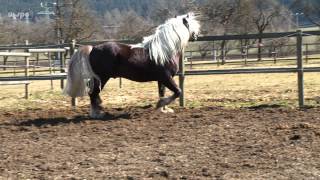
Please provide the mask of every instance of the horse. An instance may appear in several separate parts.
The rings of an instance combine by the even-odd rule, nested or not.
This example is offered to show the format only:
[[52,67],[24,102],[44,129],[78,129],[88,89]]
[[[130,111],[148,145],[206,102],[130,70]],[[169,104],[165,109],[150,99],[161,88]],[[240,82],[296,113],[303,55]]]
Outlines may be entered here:
[[[166,20],[164,24],[158,26],[155,30],[154,34],[143,38],[142,42],[137,44],[131,45],[115,42],[109,42],[93,46],[82,46],[73,55],[68,63],[67,81],[64,93],[74,98],[88,94],[90,97],[90,116],[93,118],[102,118],[104,114],[102,110],[100,93],[109,79],[121,77],[138,82],[158,81],[158,86],[159,100],[155,108],[165,112],[173,112],[173,110],[165,107],[181,95],[181,91],[175,82],[173,78],[179,70],[179,61],[182,57],[183,50],[187,45],[189,41],[195,41],[200,33],[200,24],[195,14],[191,12],[187,14],[182,15]],[[173,96],[165,97],[165,87],[173,92]]]

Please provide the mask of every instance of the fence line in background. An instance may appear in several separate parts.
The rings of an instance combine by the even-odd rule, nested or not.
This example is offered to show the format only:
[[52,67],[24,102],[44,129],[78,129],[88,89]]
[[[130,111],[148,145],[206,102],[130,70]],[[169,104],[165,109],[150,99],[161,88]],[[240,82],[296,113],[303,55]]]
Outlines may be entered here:
[[[192,75],[200,75],[223,74],[234,74],[263,73],[297,73],[298,85],[298,91],[299,107],[304,107],[304,97],[303,76],[304,72],[320,72],[320,67],[304,68],[302,58],[303,53],[302,50],[302,41],[304,36],[315,35],[317,36],[320,35],[320,31],[309,31],[303,32],[299,30],[295,32],[273,33],[258,34],[240,35],[214,36],[199,37],[198,41],[206,41],[229,40],[247,39],[268,38],[296,37],[296,48],[297,68],[267,68],[235,69],[215,70],[211,70],[185,71],[184,64],[185,55],[183,53],[180,63],[180,72],[178,73],[179,77],[179,84],[182,90],[182,93],[179,101],[181,106],[185,106],[184,95],[184,86],[185,76]],[[61,73],[57,75],[35,76],[29,76],[29,72],[28,68],[30,67],[29,60],[30,52],[26,58],[25,65],[25,77],[0,77],[0,81],[14,81],[37,80],[51,80],[58,79],[62,80],[66,78],[66,74],[61,71]],[[74,40],[68,47],[69,52],[71,57],[79,44],[77,44]],[[16,53],[4,52],[0,52],[0,56],[10,56]],[[76,106],[77,102],[78,101],[74,98],[71,99],[72,106]],[[27,90],[27,84],[26,87]]]
[[[24,70],[25,75],[25,79],[28,79],[29,73],[29,59],[31,55],[31,53],[25,53],[19,52],[21,53],[13,52],[0,52],[0,56],[5,56],[10,57],[8,56],[15,57],[23,57],[25,62]],[[20,84],[24,84],[25,86],[25,98],[28,99],[29,97],[29,81],[21,81],[19,82],[11,80],[12,81],[10,81],[6,83],[2,82],[1,85],[5,85]]]
[[199,38],[198,41],[202,41],[225,40],[249,39],[261,37],[264,38],[279,38],[285,36],[296,37],[296,48],[297,68],[272,68],[238,69],[213,70],[184,71],[185,59],[180,59],[181,68],[179,74],[179,81],[183,82],[179,82],[182,92],[182,96],[180,96],[180,106],[184,106],[185,102],[184,95],[184,77],[187,75],[202,75],[225,74],[237,74],[260,73],[297,73],[298,89],[298,93],[299,107],[301,108],[305,106],[304,101],[304,72],[320,72],[320,67],[304,68],[303,65],[303,54],[302,50],[303,36],[310,35],[320,35],[320,31],[310,31],[303,33],[300,29],[294,33],[290,32],[282,33],[255,34],[249,35],[240,35],[218,36],[212,36]]

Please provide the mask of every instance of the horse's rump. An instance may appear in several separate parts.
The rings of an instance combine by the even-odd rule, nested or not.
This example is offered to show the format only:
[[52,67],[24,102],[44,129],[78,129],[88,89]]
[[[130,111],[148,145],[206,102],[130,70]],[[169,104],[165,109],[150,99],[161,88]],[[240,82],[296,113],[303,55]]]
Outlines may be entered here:
[[66,86],[64,90],[64,94],[66,94],[72,97],[79,97],[83,96],[87,94],[89,90],[86,88],[89,80],[93,78],[95,78],[99,80],[99,78],[93,71],[91,67],[88,59],[89,59],[90,52],[92,51],[92,46],[83,46],[76,52],[74,54],[71,58],[68,64],[67,79],[67,81]]

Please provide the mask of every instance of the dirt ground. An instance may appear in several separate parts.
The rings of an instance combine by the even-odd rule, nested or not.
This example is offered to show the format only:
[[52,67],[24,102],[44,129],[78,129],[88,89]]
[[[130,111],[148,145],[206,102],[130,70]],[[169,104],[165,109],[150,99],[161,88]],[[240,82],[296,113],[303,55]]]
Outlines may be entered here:
[[87,116],[88,106],[83,106],[75,110],[68,108],[33,108],[22,110],[0,112],[0,179],[320,179],[320,129],[319,108],[313,108],[301,110],[290,108],[261,106],[235,109],[218,107],[189,108],[185,109],[175,108],[176,114],[164,114],[155,111],[153,106],[129,106],[125,108],[116,108],[104,109],[109,113],[102,120],[91,119]]

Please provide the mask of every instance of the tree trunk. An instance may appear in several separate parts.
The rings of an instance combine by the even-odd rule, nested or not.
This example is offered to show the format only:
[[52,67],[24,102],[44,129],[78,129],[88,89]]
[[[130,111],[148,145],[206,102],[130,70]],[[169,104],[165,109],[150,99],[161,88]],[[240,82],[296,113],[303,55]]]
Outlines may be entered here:
[[221,64],[224,65],[225,63],[225,57],[226,53],[225,48],[226,44],[226,40],[223,40],[221,43],[221,54],[220,52],[221,60]]
[[261,61],[262,57],[262,38],[259,38],[258,41],[258,54],[257,55],[258,61]]

